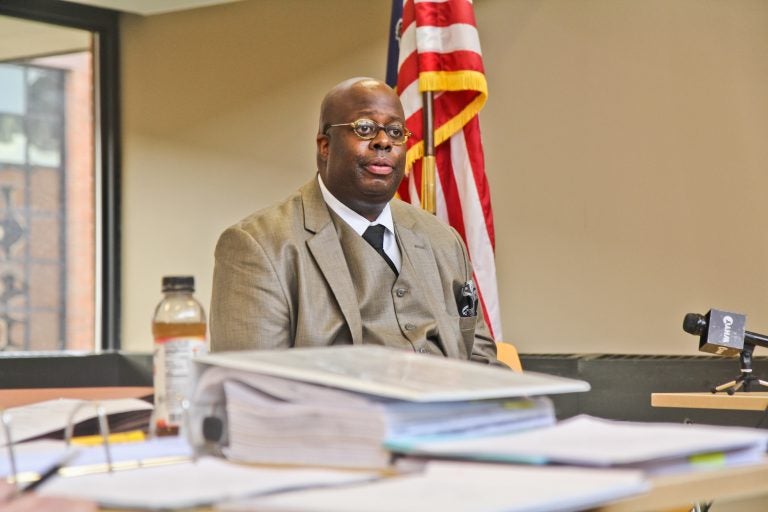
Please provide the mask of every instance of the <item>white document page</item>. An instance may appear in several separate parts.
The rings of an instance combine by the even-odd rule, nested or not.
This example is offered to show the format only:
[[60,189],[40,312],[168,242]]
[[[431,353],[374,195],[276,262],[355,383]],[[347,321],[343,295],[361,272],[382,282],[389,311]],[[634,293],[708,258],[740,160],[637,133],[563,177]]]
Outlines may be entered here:
[[[10,417],[11,437],[14,443],[64,429],[66,428],[71,413],[80,405],[89,402],[85,400],[61,398],[61,399],[44,401],[28,405],[10,408],[6,410]],[[106,415],[136,411],[149,410],[153,409],[152,404],[136,398],[125,398],[123,399],[95,400],[94,404],[98,403],[103,407]],[[97,417],[98,413],[95,406],[82,406],[73,420],[75,424]],[[0,445],[7,444],[4,431],[0,428]]]
[[[43,471],[65,457],[71,451],[75,452],[74,457],[67,457],[68,462],[61,473],[74,475],[97,471],[106,471],[106,453],[103,445],[98,445],[85,447],[77,446],[67,447],[65,441],[43,439],[14,445],[15,460],[19,478],[23,481],[33,480]],[[109,446],[114,468],[129,468],[144,465],[187,460],[192,457],[192,449],[187,440],[181,437],[160,437],[139,442],[114,443]],[[10,476],[11,470],[7,448],[0,448],[0,477]]]
[[424,473],[385,479],[374,482],[340,488],[311,490],[263,497],[238,503],[223,504],[216,508],[221,512],[269,511],[274,512],[361,512],[433,511],[446,512],[548,512],[581,510],[645,491],[649,487],[640,472],[625,470],[605,470],[574,468],[550,468],[468,463],[430,462]]
[[529,461],[533,463],[559,463],[592,466],[642,465],[658,461],[674,461],[696,455],[716,452],[739,451],[743,461],[744,449],[754,454],[753,461],[760,460],[764,453],[768,442],[768,432],[746,428],[660,423],[627,422],[606,420],[582,415],[561,422],[555,426],[514,434],[467,439],[418,443],[408,447],[404,451],[438,456],[517,461]]
[[217,458],[206,457],[194,462],[74,477],[56,478],[42,486],[38,492],[45,495],[67,496],[92,500],[107,508],[152,509],[180,509],[208,505],[226,500],[240,499],[261,494],[317,486],[324,486],[368,480],[376,477],[374,473],[349,472],[315,469],[266,468],[233,464]]

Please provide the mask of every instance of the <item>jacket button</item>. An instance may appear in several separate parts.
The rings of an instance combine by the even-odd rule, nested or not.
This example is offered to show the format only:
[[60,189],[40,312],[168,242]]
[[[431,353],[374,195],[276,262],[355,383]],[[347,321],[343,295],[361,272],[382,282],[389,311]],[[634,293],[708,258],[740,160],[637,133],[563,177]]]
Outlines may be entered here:
[[406,293],[407,292],[406,289],[402,288],[398,288],[396,291],[397,298],[398,297],[403,297]]
[[404,327],[406,329],[404,330],[410,331],[415,329],[416,327],[414,324],[410,323],[406,323]]

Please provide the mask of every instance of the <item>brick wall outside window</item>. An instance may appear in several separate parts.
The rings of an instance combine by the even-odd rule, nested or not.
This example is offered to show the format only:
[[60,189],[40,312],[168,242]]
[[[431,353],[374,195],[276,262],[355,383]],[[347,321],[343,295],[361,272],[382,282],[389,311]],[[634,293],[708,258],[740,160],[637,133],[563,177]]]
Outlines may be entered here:
[[92,64],[90,51],[36,59],[13,66],[14,77],[23,67],[25,92],[25,112],[0,112],[0,350],[93,350],[95,343],[95,239],[94,116]]

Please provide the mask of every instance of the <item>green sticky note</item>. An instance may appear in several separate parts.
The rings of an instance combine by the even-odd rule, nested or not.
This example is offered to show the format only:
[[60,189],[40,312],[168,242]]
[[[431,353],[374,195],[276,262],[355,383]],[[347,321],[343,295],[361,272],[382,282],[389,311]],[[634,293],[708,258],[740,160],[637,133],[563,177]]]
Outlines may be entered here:
[[710,465],[708,466],[716,465],[720,466],[726,464],[726,457],[724,453],[720,452],[715,452],[711,453],[707,453],[690,456],[689,459],[690,463],[696,465]]

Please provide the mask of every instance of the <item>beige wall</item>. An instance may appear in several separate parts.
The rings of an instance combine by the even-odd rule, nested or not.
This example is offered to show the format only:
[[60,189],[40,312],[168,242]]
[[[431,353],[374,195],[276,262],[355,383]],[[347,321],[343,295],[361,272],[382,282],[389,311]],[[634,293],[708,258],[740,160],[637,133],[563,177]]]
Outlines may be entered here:
[[[748,313],[748,329],[768,333],[768,210],[761,205],[768,183],[768,2],[755,0],[475,0],[491,96],[481,118],[496,224],[498,276],[505,337],[526,352],[695,353],[696,339],[680,331],[683,314],[718,307]],[[248,0],[240,3],[145,18],[126,16],[123,27],[124,176],[123,181],[123,336],[126,349],[148,350],[151,342],[149,323],[164,273],[192,273],[198,278],[198,296],[208,305],[216,235],[225,227],[254,210],[282,198],[313,175],[317,104],[327,88],[350,75],[384,76],[389,1]]]

